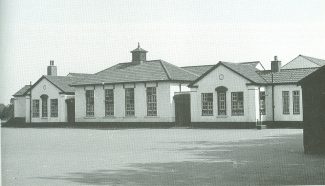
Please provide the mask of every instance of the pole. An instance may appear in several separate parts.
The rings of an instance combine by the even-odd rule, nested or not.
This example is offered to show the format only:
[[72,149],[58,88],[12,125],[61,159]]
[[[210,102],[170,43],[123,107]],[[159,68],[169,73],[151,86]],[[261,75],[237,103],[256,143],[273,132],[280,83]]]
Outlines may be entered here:
[[29,88],[30,95],[29,93],[30,97],[30,114],[29,112],[30,116],[30,123],[32,123],[32,91],[31,90],[32,84],[31,80],[30,83],[30,90]]
[[272,80],[272,120],[273,124],[275,121],[274,112],[275,108],[274,101],[274,83],[273,85],[274,80],[273,73],[271,74]]

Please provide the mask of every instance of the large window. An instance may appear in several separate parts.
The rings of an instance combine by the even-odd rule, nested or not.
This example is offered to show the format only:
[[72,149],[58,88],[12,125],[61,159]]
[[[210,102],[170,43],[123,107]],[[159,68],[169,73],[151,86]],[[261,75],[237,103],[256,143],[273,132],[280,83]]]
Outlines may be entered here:
[[148,87],[147,90],[147,115],[150,116],[157,116],[157,102],[156,87]]
[[234,116],[237,116],[244,115],[244,101],[243,92],[232,92],[231,95],[232,112],[233,117]]
[[42,104],[42,117],[48,117],[48,106],[47,108],[48,104],[48,96],[47,95],[43,95],[41,96]]
[[293,114],[300,114],[300,91],[293,91]]
[[201,94],[202,108],[202,115],[205,116],[212,116],[213,114],[213,93],[203,93]]
[[109,89],[105,90],[105,116],[114,116],[114,90],[112,89]]
[[58,99],[50,99],[50,103],[51,113],[51,117],[58,117]]
[[282,95],[283,109],[283,114],[290,114],[289,105],[289,100],[290,102],[289,97],[289,91],[282,91]]
[[227,115],[226,110],[226,92],[219,92],[217,93],[218,101],[218,115]]
[[260,113],[261,115],[265,115],[266,113],[266,105],[265,101],[266,99],[265,98],[266,94],[265,96],[265,91],[261,91],[259,95],[260,105]]
[[86,90],[86,115],[87,117],[91,117],[94,116],[94,90]]
[[33,100],[32,103],[32,116],[35,117],[39,117],[39,100]]
[[126,88],[125,91],[125,109],[126,113],[125,111],[126,116],[133,116],[135,115],[134,100],[134,88]]

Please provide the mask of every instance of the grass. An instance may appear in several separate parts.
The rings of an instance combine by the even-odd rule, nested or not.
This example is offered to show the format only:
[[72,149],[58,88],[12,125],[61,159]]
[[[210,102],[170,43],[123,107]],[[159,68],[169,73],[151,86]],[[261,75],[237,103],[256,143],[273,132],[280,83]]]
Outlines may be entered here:
[[112,130],[76,129],[64,129],[2,128],[2,179],[3,185],[148,185],[288,185],[325,184],[325,156],[306,155],[302,152],[302,129],[278,129],[256,130],[251,129],[237,130],[179,129],[134,129]]

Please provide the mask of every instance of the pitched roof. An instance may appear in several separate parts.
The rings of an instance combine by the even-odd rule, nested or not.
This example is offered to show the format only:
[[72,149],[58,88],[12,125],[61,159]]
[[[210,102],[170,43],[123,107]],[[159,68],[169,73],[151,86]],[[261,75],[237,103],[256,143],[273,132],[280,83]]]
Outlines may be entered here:
[[84,79],[84,77],[78,76],[79,77],[71,76],[42,76],[45,78],[53,84],[63,92],[66,93],[73,93],[74,91],[74,87],[72,87],[69,85],[76,81],[78,81]]
[[80,77],[84,77],[88,75],[92,75],[93,74],[81,73],[70,73],[66,76]]
[[266,82],[271,84],[272,82],[272,73],[273,75],[273,82],[274,84],[291,83],[296,83],[310,74],[317,70],[319,68],[300,68],[298,69],[283,69],[279,72],[271,72],[270,70],[264,71],[259,71],[258,73],[264,78]]
[[101,83],[112,84],[120,83],[137,82],[164,81],[188,81],[186,82],[192,81],[198,77],[198,75],[171,64],[162,60],[154,60],[150,61],[147,61],[140,64],[134,64],[130,62],[124,63],[120,63],[104,70],[77,81],[77,82],[72,83],[73,86],[84,85],[103,84]]
[[324,66],[325,64],[325,60],[312,57],[301,55],[299,56],[303,57],[308,60],[320,66]]
[[26,85],[23,87],[13,95],[15,97],[24,96],[28,91],[31,86],[30,85]]
[[206,72],[207,71],[215,65],[202,65],[200,66],[190,66],[180,67],[183,69],[198,75],[199,76],[200,76]]

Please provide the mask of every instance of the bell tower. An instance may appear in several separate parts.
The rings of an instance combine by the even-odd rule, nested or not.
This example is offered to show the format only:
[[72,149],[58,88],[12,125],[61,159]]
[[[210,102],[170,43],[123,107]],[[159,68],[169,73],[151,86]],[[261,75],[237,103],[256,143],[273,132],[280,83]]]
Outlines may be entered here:
[[146,61],[146,53],[148,52],[140,47],[140,43],[138,41],[138,47],[135,49],[131,51],[132,55],[132,63],[137,64],[141,64]]

